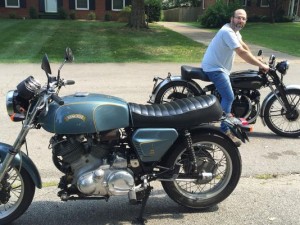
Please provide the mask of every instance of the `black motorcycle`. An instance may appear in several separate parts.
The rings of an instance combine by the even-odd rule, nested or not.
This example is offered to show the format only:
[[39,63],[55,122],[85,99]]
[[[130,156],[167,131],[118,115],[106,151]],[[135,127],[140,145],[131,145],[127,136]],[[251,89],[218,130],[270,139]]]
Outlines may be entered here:
[[[271,55],[269,61],[270,70],[266,74],[261,71],[249,70],[234,72],[230,74],[230,78],[235,97],[232,107],[232,113],[239,118],[245,118],[250,124],[254,124],[259,116],[262,118],[263,124],[268,126],[268,128],[278,135],[288,137],[296,137],[300,136],[300,85],[293,85],[285,86],[283,82],[283,78],[289,67],[288,61],[283,61],[276,63],[275,55]],[[213,94],[221,101],[221,97],[216,89],[214,84],[209,84],[203,88],[194,80],[210,81],[201,68],[183,65],[181,68],[181,76],[173,76],[169,73],[166,79],[158,77],[153,78],[155,83],[150,98],[149,103],[163,103],[191,96],[197,96],[209,94]],[[271,91],[265,98],[261,104],[259,88],[269,87]],[[262,55],[260,50],[259,55]]]

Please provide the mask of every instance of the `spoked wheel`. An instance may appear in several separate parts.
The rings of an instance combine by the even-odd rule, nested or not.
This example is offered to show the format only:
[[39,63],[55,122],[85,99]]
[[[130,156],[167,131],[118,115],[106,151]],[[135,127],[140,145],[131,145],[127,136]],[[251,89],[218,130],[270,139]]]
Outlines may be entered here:
[[20,168],[12,167],[6,174],[4,178],[0,184],[0,224],[9,224],[20,216],[24,213],[31,203],[35,192],[35,187],[33,182],[31,178],[28,173],[24,169],[18,170]]
[[171,82],[166,85],[158,92],[154,101],[156,103],[162,103],[169,102],[173,101],[177,99],[180,99],[188,97],[192,97],[196,95],[199,95],[199,92],[196,87],[192,85],[187,82],[181,81],[179,82]]
[[[223,137],[206,134],[196,134],[192,136],[199,173],[195,174],[191,169],[190,153],[186,149],[186,145],[183,143],[170,152],[163,165],[167,167],[172,167],[176,165],[180,165],[178,177],[175,181],[161,181],[164,189],[170,198],[181,205],[191,208],[205,208],[210,207],[222,201],[230,195],[237,185],[241,174],[241,158],[238,150],[234,145],[223,138]],[[199,176],[198,174],[213,174],[209,177]]]
[[289,112],[285,110],[285,109],[279,101],[275,96],[272,97],[266,106],[264,114],[265,121],[268,128],[278,135],[288,137],[296,137],[300,136],[300,90],[296,89],[288,90],[286,96],[288,100],[292,110]]

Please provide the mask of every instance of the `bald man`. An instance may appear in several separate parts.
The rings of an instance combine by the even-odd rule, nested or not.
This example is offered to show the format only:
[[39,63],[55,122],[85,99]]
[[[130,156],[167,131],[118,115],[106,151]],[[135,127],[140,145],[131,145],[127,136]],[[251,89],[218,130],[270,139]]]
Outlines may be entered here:
[[[262,71],[267,72],[269,68],[269,66],[263,63],[252,54],[248,46],[243,42],[242,37],[239,31],[245,26],[247,19],[247,15],[245,9],[236,9],[230,19],[230,23],[225,24],[217,33],[210,43],[204,55],[202,66],[203,70],[207,75],[208,77],[215,85],[222,98],[221,103],[222,108],[228,118],[232,121],[237,121],[230,112],[234,98],[234,94],[231,85],[229,76],[231,71],[235,56],[237,54],[248,63],[259,67]],[[221,129],[226,135],[230,137],[237,146],[241,146],[241,141],[232,134],[225,123],[221,123]]]

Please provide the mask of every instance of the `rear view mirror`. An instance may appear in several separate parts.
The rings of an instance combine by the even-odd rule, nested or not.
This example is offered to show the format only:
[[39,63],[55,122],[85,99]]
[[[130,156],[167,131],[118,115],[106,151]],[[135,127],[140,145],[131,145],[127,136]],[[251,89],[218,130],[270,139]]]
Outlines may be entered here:
[[47,54],[45,54],[42,60],[42,64],[41,67],[46,73],[47,74],[52,74],[51,71],[51,70]]
[[69,47],[67,47],[65,53],[65,60],[68,62],[73,62],[74,61],[74,57],[72,51]]

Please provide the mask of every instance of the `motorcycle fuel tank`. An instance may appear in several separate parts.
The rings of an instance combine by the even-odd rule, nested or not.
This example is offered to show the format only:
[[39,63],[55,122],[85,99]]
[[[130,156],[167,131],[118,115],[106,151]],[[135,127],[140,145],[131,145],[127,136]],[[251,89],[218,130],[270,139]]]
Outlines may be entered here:
[[258,71],[252,70],[245,70],[243,71],[239,71],[231,73],[230,76],[231,83],[233,88],[248,89],[252,89],[250,90],[257,89],[258,89],[262,87],[264,82],[263,81],[262,77],[259,75],[258,76]]
[[59,105],[54,101],[49,104],[48,112],[42,112],[39,118],[39,122],[46,131],[59,134],[71,134],[92,133],[121,128],[129,126],[129,111],[127,102],[119,98],[107,95],[87,93],[76,93],[76,94],[63,97],[64,105]]

